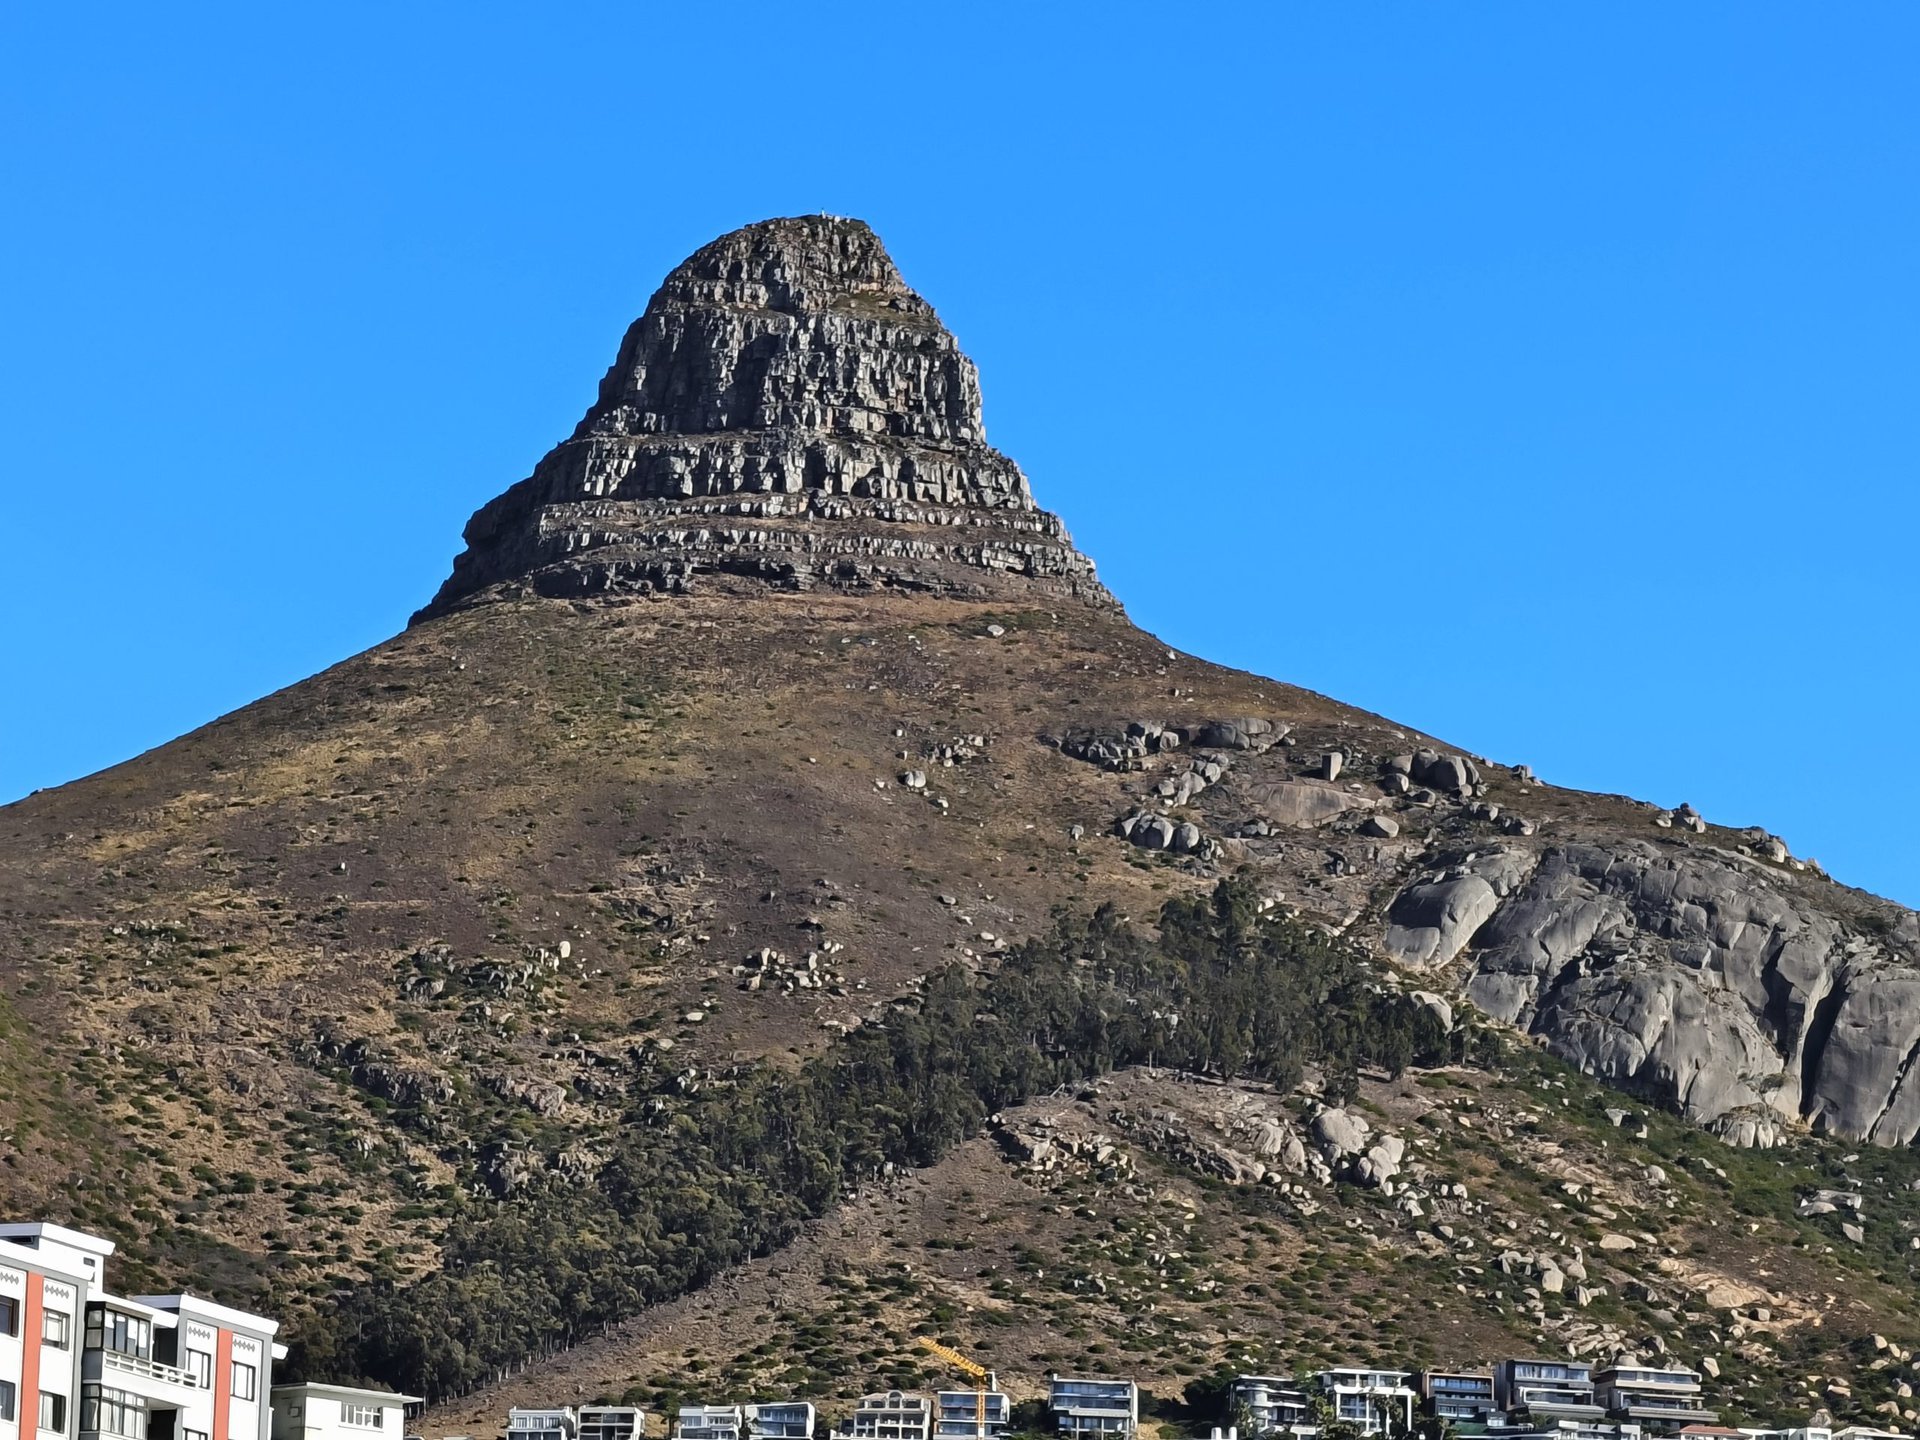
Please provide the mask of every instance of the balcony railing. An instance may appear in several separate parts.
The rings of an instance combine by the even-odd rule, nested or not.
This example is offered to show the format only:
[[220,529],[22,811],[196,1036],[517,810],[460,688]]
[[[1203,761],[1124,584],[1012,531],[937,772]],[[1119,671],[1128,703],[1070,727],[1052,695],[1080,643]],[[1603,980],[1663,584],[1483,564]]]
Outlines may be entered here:
[[187,1388],[195,1388],[194,1378],[185,1370],[141,1357],[107,1349],[101,1350],[103,1369]]

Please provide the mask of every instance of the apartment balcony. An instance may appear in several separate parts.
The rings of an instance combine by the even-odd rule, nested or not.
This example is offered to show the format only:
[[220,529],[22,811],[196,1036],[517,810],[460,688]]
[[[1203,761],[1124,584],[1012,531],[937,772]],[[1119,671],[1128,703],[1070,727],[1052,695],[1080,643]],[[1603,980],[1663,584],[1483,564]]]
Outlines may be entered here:
[[1647,1420],[1687,1424],[1715,1424],[1718,1420],[1718,1413],[1701,1407],[1698,1403],[1684,1397],[1622,1396],[1616,1402],[1615,1413],[1634,1421]]
[[82,1382],[103,1384],[139,1396],[147,1402],[149,1409],[177,1409],[190,1405],[201,1392],[191,1375],[183,1369],[139,1356],[108,1349],[87,1349],[82,1354]]

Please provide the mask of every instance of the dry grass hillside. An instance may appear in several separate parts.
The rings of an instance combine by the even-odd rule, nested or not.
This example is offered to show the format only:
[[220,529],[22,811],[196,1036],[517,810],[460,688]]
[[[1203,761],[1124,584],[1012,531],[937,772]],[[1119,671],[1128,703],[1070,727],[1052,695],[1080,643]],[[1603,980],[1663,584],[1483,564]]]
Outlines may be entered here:
[[[1245,870],[1274,910],[1365,946],[1407,876],[1502,833],[1466,808],[1397,801],[1398,835],[1264,823],[1262,796],[1341,753],[1370,794],[1377,761],[1425,738],[1314,694],[1175,654],[1111,610],[759,592],[579,604],[523,599],[447,615],[125,765],[0,810],[1,1104],[9,1208],[107,1231],[143,1278],[276,1307],[298,1332],[350,1296],[395,1292],[442,1267],[452,1229],[503,1213],[563,1216],[653,1100],[819,1059],[950,964],[990,973],[1008,945],[1105,904],[1150,930],[1162,906]],[[915,1332],[955,1338],[1029,1383],[1050,1364],[1135,1369],[1165,1396],[1217,1364],[1354,1354],[1461,1360],[1508,1343],[1659,1342],[1719,1356],[1727,1399],[1762,1410],[1802,1404],[1810,1378],[1839,1411],[1906,1406],[1898,1348],[1920,1343],[1912,1290],[1909,1156],[1797,1137],[1780,1152],[1734,1152],[1656,1109],[1615,1128],[1605,1093],[1514,1040],[1487,1040],[1476,1063],[1368,1079],[1360,1102],[1426,1172],[1391,1194],[1334,1180],[1226,1177],[1191,1138],[1231,1134],[1214,1084],[1133,1069],[1019,1110],[930,1166],[864,1188],[794,1241],[527,1371],[513,1396],[811,1387],[851,1396],[875,1378],[916,1375]],[[1193,759],[1177,749],[1116,772],[1068,752],[1139,720],[1194,728],[1232,716],[1292,727],[1286,743],[1229,755],[1226,776],[1174,810],[1224,846],[1199,855],[1143,850],[1110,832]],[[1646,806],[1555,788],[1488,766],[1489,795],[1561,839],[1648,832]],[[1864,1242],[1796,1209],[1821,1185],[1867,1194]],[[1022,1161],[1007,1134],[1025,1125],[1068,1138],[1053,1169]],[[1313,1080],[1305,1090],[1242,1096],[1297,1129],[1311,1123]],[[1830,911],[1878,913],[1816,874],[1781,870],[1779,885],[1817,889]],[[482,1433],[507,1394],[491,1390],[434,1418]],[[1538,1281],[1578,1251],[1591,1275],[1586,1305]],[[1738,848],[1738,836],[1652,832],[1660,846]],[[1617,1230],[1634,1250],[1597,1250]]]

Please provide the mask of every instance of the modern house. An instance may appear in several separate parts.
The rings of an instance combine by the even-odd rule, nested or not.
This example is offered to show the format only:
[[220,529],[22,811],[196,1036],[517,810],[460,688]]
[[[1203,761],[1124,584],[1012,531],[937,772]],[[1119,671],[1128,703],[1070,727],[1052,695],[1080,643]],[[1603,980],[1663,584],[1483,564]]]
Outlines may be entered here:
[[1682,1366],[1644,1366],[1634,1357],[1624,1355],[1593,1376],[1595,1399],[1611,1415],[1669,1432],[1690,1425],[1716,1425],[1718,1414],[1705,1408],[1701,1402],[1702,1389],[1700,1373]]
[[1320,1372],[1317,1378],[1321,1390],[1332,1406],[1335,1418],[1358,1426],[1364,1435],[1383,1435],[1392,1430],[1411,1429],[1417,1394],[1408,1384],[1410,1372],[1356,1367],[1338,1367]]
[[743,1407],[738,1405],[695,1405],[680,1407],[674,1431],[675,1440],[743,1440],[746,1422]]
[[853,1440],[930,1440],[932,1424],[932,1403],[924,1393],[892,1390],[863,1396],[841,1434]]
[[1494,1368],[1494,1408],[1507,1414],[1511,1423],[1545,1425],[1562,1419],[1595,1421],[1604,1417],[1607,1409],[1597,1400],[1591,1367],[1582,1361],[1518,1358],[1502,1360]]
[[1004,1435],[1011,1426],[1011,1402],[1008,1396],[994,1388],[940,1391],[935,1395],[936,1412],[933,1432],[935,1437],[947,1437],[951,1440],[983,1440]]
[[578,1440],[578,1417],[571,1407],[516,1407],[509,1410],[506,1433],[507,1440]]
[[275,1440],[405,1440],[407,1407],[424,1403],[420,1397],[351,1387],[309,1383],[272,1387],[270,1433]]
[[1236,1407],[1244,1407],[1248,1415],[1250,1428],[1258,1434],[1273,1435],[1296,1433],[1302,1428],[1312,1429],[1311,1406],[1305,1391],[1289,1376],[1241,1375],[1234,1380],[1230,1397]]
[[1493,1373],[1489,1370],[1427,1370],[1420,1373],[1418,1389],[1423,1405],[1430,1415],[1459,1424],[1486,1424],[1495,1408]]
[[645,1433],[645,1416],[637,1406],[604,1406],[583,1406],[578,1408],[579,1440],[641,1440]]
[[629,1406],[584,1406],[580,1407],[516,1408],[508,1412],[507,1440],[638,1440],[645,1432],[644,1416],[638,1408]]
[[813,1440],[816,1423],[816,1409],[811,1403],[799,1401],[782,1401],[751,1404],[744,1407],[749,1440]]
[[1055,1375],[1050,1377],[1048,1405],[1058,1430],[1062,1435],[1132,1436],[1138,1427],[1138,1386],[1126,1380],[1072,1378]]
[[272,1365],[286,1353],[275,1340],[278,1322],[186,1294],[122,1298],[107,1291],[105,1271],[114,1242],[55,1224],[0,1224],[0,1429],[11,1423],[17,1436],[34,1432],[42,1440],[201,1440],[271,1440],[269,1397]]
[[1506,1422],[1506,1416],[1496,1410],[1487,1434],[1495,1440],[1643,1440],[1643,1427],[1636,1422],[1599,1419],[1563,1419],[1514,1425]]

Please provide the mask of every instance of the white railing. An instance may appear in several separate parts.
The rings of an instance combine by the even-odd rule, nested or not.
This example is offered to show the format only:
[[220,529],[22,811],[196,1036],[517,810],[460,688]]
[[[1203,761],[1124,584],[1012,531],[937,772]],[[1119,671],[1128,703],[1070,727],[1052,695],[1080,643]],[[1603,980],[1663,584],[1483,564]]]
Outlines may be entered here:
[[193,1377],[183,1369],[109,1349],[102,1351],[104,1368],[140,1377],[190,1388],[195,1387]]

